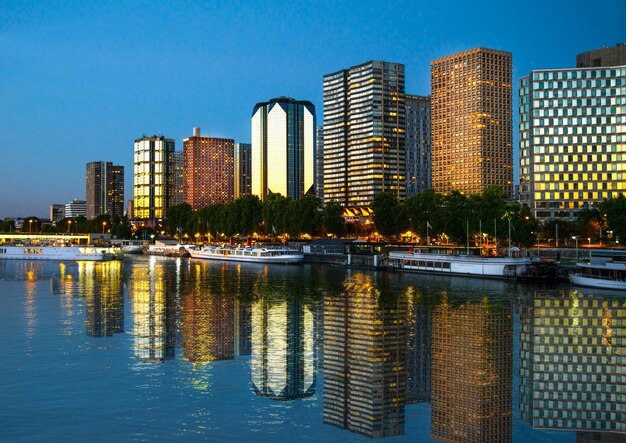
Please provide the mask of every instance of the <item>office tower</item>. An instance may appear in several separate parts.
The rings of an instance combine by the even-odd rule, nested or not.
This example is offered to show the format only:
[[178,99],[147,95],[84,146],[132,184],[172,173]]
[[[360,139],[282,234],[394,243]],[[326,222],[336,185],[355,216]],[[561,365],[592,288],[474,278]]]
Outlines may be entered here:
[[56,222],[64,218],[65,214],[65,205],[63,204],[51,204],[49,210],[50,208],[50,213],[49,217],[52,222]]
[[432,323],[431,400],[431,436],[436,439],[449,442],[512,442],[512,405],[513,337],[512,307],[510,303],[494,306],[483,300],[452,303],[445,298],[434,308]]
[[430,97],[419,96],[406,94],[405,98],[406,118],[406,196],[410,197],[431,188],[431,130]]
[[529,207],[535,217],[545,220],[553,218],[574,219],[581,209],[596,206],[604,199],[615,197],[626,191],[626,165],[622,158],[626,152],[626,106],[626,65],[615,67],[606,67],[536,70],[521,78],[519,85],[520,201]]
[[349,208],[371,206],[374,196],[382,192],[393,192],[401,201],[405,196],[405,92],[404,65],[379,61],[372,61],[324,76],[324,182],[323,193],[325,202],[335,201]]
[[315,195],[323,200],[324,171],[323,167],[324,155],[324,136],[323,138],[324,131],[323,126],[318,126],[316,129],[316,140],[315,163]]
[[172,154],[174,170],[173,181],[173,189],[172,206],[184,203],[185,202],[184,189],[184,151],[174,151]]
[[86,334],[92,337],[109,337],[116,333],[124,333],[124,290],[120,261],[110,261],[95,267],[85,262],[78,262],[79,292],[85,299],[86,308],[85,312]]
[[184,190],[185,200],[195,211],[213,203],[226,203],[232,201],[234,196],[234,140],[202,136],[199,127],[193,129],[193,136],[184,139]]
[[513,176],[512,161],[513,157],[512,142],[512,53],[482,48],[478,48],[431,61],[431,81],[432,187],[436,192],[448,193],[454,190],[467,194],[476,194],[493,185],[501,187],[507,195],[511,195]]
[[406,369],[406,403],[429,402],[431,393],[431,346],[432,324],[432,311],[422,304],[421,298],[422,294],[409,285],[405,294],[407,306],[407,315],[406,324],[407,328]]
[[114,165],[110,162],[97,161],[86,164],[86,218],[92,219],[100,215],[118,216],[119,217],[123,216],[124,208],[124,166]]
[[157,363],[174,358],[177,341],[177,322],[176,315],[177,311],[176,300],[179,296],[177,288],[180,288],[180,276],[175,274],[165,262],[150,260],[147,267],[133,267],[129,290],[132,295],[133,303],[133,327],[134,355],[137,360],[150,363]]
[[393,300],[389,294],[382,294],[371,276],[363,274],[356,274],[347,278],[344,283],[344,291],[336,296],[327,296],[324,300],[324,390],[323,411],[324,423],[329,424],[374,438],[404,434],[405,416],[405,395],[406,304],[402,295]]
[[155,227],[158,222],[165,218],[167,208],[173,206],[174,192],[174,159],[175,143],[173,139],[168,139],[162,136],[144,137],[134,141],[134,211],[133,218]]
[[224,294],[222,289],[211,282],[207,283],[200,272],[207,272],[205,267],[191,267],[190,272],[193,286],[186,289],[182,304],[182,323],[183,357],[193,363],[199,363],[220,360],[233,360],[235,355],[235,301],[232,294]]
[[278,294],[272,294],[272,297],[262,296],[252,303],[251,318],[252,355],[251,361],[253,389],[257,395],[267,397],[274,400],[290,400],[312,396],[315,391],[315,373],[313,315],[309,307],[301,300],[294,297],[290,300]]
[[621,433],[622,440],[626,437],[626,353],[626,311],[623,297],[603,296],[600,290],[590,290],[583,293],[576,290],[562,291],[537,291],[524,299],[520,313],[520,375],[519,398],[521,419],[536,428],[616,433]]
[[602,67],[622,66],[626,65],[626,46],[623,42],[613,47],[606,47],[581,53],[576,56],[576,68]]
[[266,102],[259,103],[254,107],[252,115],[252,193],[264,200],[268,192],[277,193],[297,200],[308,193],[313,192],[314,178],[314,158],[316,118],[314,105],[308,101],[300,101],[286,97],[279,97]]
[[86,216],[86,200],[81,200],[75,199],[64,205],[65,209],[64,214],[65,218],[84,217]]
[[247,143],[235,143],[234,166],[234,198],[237,199],[245,195],[251,194],[251,144]]

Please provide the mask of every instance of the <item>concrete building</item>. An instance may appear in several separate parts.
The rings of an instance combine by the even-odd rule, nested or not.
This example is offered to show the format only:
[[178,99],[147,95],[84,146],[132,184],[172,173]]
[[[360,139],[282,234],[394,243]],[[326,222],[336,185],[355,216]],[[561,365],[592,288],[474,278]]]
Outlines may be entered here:
[[111,162],[95,161],[86,164],[86,218],[92,219],[100,215],[116,216],[120,217],[124,215],[124,166],[115,165]]
[[626,46],[623,42],[613,47],[606,47],[581,53],[576,56],[576,68],[595,67],[602,67],[621,66],[626,65]]
[[64,218],[72,218],[81,216],[86,218],[86,200],[81,200],[75,199],[66,204],[65,203]]
[[237,199],[244,195],[248,195],[251,194],[251,184],[252,182],[251,177],[252,173],[251,166],[251,155],[252,145],[248,143],[235,143],[234,166],[234,198]]
[[172,154],[174,167],[173,190],[172,205],[174,206],[185,202],[184,193],[184,155],[183,151],[174,151]]
[[432,188],[437,192],[448,193],[454,190],[467,194],[476,194],[493,185],[501,187],[508,196],[513,192],[512,71],[512,55],[508,52],[482,48],[477,48],[431,61],[431,72]]
[[324,171],[324,130],[323,126],[317,126],[316,131],[317,135],[316,140],[315,163],[315,195],[323,201]]
[[232,201],[234,197],[234,175],[235,171],[234,160],[234,140],[202,136],[199,128],[194,128],[193,136],[183,140],[184,164],[184,189],[185,201],[195,210],[200,209],[210,204],[217,203],[227,203]]
[[138,138],[134,143],[134,211],[133,218],[154,227],[159,221],[165,218],[167,208],[173,206],[175,189],[174,177],[175,161],[174,157],[175,147],[175,141],[161,136],[153,136]]
[[365,207],[371,206],[374,196],[382,192],[394,192],[400,201],[405,197],[406,176],[405,167],[405,90],[404,65],[379,61],[372,61],[329,74],[324,76],[324,182],[323,193],[325,202],[336,201],[348,208]]
[[296,199],[314,191],[314,162],[316,117],[314,105],[308,101],[300,101],[286,97],[279,97],[266,102],[259,103],[254,107],[252,115],[252,193],[264,201],[268,192],[277,193]]
[[622,158],[626,153],[626,65],[622,66],[536,70],[521,78],[519,84],[520,202],[528,206],[535,217],[545,220],[555,218],[574,220],[582,209],[596,206],[605,198],[615,197],[626,191],[626,164]]
[[431,188],[431,126],[430,97],[419,96],[406,94],[405,98],[406,116],[406,196],[410,197]]
[[64,218],[65,214],[65,205],[63,204],[53,204],[49,206],[50,212],[50,213],[49,217],[52,222],[56,222]]

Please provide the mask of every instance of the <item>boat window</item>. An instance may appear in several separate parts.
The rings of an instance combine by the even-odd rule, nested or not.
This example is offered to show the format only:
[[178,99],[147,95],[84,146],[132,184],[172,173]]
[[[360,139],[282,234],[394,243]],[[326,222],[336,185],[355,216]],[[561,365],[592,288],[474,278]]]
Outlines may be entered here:
[[433,262],[427,262],[427,267],[431,267],[430,268],[434,267]]
[[450,269],[450,263],[444,262],[445,263],[441,263],[443,264],[443,268],[446,269]]
[[419,261],[419,262],[418,266],[423,267],[427,266],[425,265],[427,264],[423,261]]

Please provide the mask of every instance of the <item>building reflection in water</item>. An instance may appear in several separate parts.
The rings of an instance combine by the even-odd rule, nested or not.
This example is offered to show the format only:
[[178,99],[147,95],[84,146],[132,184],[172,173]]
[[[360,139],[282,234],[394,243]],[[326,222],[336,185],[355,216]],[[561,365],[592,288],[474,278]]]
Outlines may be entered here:
[[115,333],[124,333],[124,306],[123,283],[121,274],[122,264],[119,260],[100,263],[78,262],[78,271],[79,279],[78,284],[85,296],[86,304],[86,335],[94,337],[111,336]]
[[406,403],[430,402],[431,380],[431,346],[432,324],[432,311],[423,305],[422,294],[410,285],[405,291],[405,295],[407,303],[407,318],[406,322],[407,330],[406,371],[407,376],[406,387]]
[[251,305],[251,352],[252,380],[255,393],[260,396],[265,396],[275,400],[289,400],[312,396],[315,390],[314,325],[313,314],[307,303],[292,294],[269,293],[268,285],[262,288],[262,293]]
[[131,285],[130,293],[133,300],[134,330],[134,355],[137,360],[145,362],[157,363],[174,358],[177,339],[176,310],[177,290],[180,278],[180,267],[173,268],[167,265],[167,260],[152,256],[149,260],[147,266],[136,265],[132,268]]
[[371,275],[356,274],[345,279],[343,293],[335,297],[327,296],[324,300],[324,388],[323,414],[325,423],[372,437],[381,437],[404,434],[405,421],[405,392],[406,388],[405,351],[407,341],[406,312],[406,301],[404,297],[390,297],[380,291],[375,285]]
[[521,312],[520,361],[520,411],[522,420],[537,428],[590,431],[602,434],[582,433],[576,437],[581,441],[614,441],[616,437],[626,442],[626,395],[626,297],[602,296],[599,290],[580,291],[571,290],[559,292],[539,290],[523,301]]
[[450,442],[512,442],[512,306],[508,301],[495,306],[486,298],[472,302],[465,300],[455,303],[449,301],[444,294],[444,299],[434,307],[432,323],[432,382],[431,403],[432,409],[431,434],[433,438]]
[[233,294],[224,294],[219,287],[215,288],[202,277],[206,274],[206,264],[193,263],[190,269],[190,274],[191,287],[186,288],[182,303],[182,325],[183,355],[189,362],[198,363],[220,360],[233,360],[235,353],[235,304]]
[[251,337],[251,317],[252,319],[251,302],[235,299],[235,356],[246,356],[251,355],[252,350]]

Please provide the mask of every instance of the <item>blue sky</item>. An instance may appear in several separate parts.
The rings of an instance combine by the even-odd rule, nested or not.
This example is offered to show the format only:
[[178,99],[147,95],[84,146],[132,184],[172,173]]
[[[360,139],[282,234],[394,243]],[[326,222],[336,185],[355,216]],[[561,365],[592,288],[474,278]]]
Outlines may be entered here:
[[85,163],[92,161],[109,161],[126,166],[126,199],[132,198],[133,140],[143,135],[162,134],[175,139],[177,149],[182,149],[182,139],[190,135],[193,126],[201,126],[204,135],[227,137],[243,142],[250,142],[250,114],[255,103],[283,95],[312,101],[317,107],[318,124],[322,124],[322,76],[374,58],[406,64],[406,92],[427,95],[430,90],[430,60],[479,46],[512,51],[515,81],[533,69],[574,66],[576,53],[625,41],[626,0],[609,0],[598,3],[586,1],[462,2],[382,1],[266,1],[262,2],[164,1],[0,1],[0,218],[11,216],[48,216],[48,205],[85,197]]

